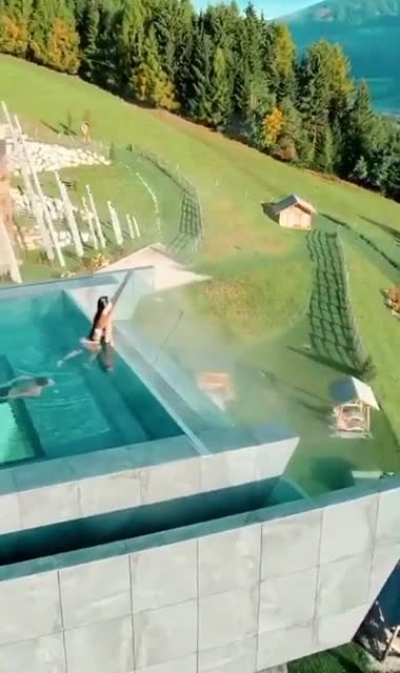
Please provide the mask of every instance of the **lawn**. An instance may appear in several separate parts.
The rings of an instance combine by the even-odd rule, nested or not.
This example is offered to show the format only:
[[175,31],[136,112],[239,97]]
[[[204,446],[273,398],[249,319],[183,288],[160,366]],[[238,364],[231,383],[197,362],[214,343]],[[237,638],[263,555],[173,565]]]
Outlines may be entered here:
[[362,649],[354,644],[349,644],[341,647],[298,660],[288,664],[288,673],[375,673],[371,663]]
[[348,237],[346,244],[346,256],[348,264],[354,312],[365,344],[368,350],[373,356],[376,372],[373,384],[380,401],[390,419],[396,435],[400,437],[400,420],[398,410],[398,401],[400,397],[400,373],[397,367],[397,354],[400,350],[400,324],[398,318],[394,317],[385,305],[382,291],[399,281],[399,273],[376,253],[352,237]]
[[[72,77],[61,75],[10,57],[0,56],[1,96],[36,136],[50,139],[72,115],[76,129],[85,113],[90,110],[95,138],[108,145],[137,147],[154,154],[194,184],[201,199],[205,228],[205,242],[192,266],[212,277],[208,282],[188,289],[170,292],[144,302],[137,320],[146,337],[170,357],[178,358],[193,376],[199,368],[225,368],[231,373],[238,393],[231,413],[241,422],[278,421],[301,434],[301,443],[288,472],[314,493],[352,484],[351,470],[400,470],[399,455],[391,426],[400,438],[400,425],[394,417],[399,392],[395,369],[399,325],[384,312],[378,291],[400,275],[394,268],[372,262],[372,249],[360,241],[352,232],[368,237],[383,253],[397,257],[396,241],[400,233],[400,206],[380,196],[328,176],[322,176],[280,163],[239,143],[167,113],[142,109]],[[349,363],[340,334],[335,340],[336,354],[322,355],[316,344],[310,298],[315,286],[318,263],[305,234],[282,230],[264,214],[262,204],[294,191],[314,203],[321,216],[317,225],[323,232],[328,223],[332,231],[351,232],[352,304],[366,348],[376,364],[377,374],[372,384],[386,412],[374,415],[373,438],[365,441],[343,440],[330,436],[330,384],[342,375]],[[137,168],[157,188],[166,243],[179,219],[175,185],[152,173],[147,165],[125,167],[122,162],[109,168],[78,169],[79,185],[89,181],[98,200],[112,199],[117,209],[139,213],[151,238],[156,234],[151,199],[137,182]],[[318,287],[319,295],[330,290]],[[330,334],[324,335],[326,349]]]

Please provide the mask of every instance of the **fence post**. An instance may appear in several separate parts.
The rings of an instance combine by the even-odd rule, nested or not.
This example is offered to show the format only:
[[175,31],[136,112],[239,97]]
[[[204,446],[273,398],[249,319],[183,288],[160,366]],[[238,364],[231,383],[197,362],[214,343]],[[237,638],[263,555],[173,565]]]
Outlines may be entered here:
[[20,168],[24,184],[31,210],[37,223],[45,251],[49,261],[53,261],[55,257],[52,247],[50,236],[45,223],[41,206],[33,188],[30,176],[27,170],[27,161],[24,155],[24,149],[18,141],[18,137],[5,103],[2,102],[3,112],[6,117],[13,143],[19,157]]
[[122,246],[123,244],[123,239],[119,221],[117,214],[110,201],[107,201],[107,205],[109,212],[116,242],[116,244]]
[[47,205],[36,170],[26,147],[21,126],[17,116],[14,114],[14,118],[22,148],[26,158],[30,174],[31,174],[42,208],[42,212],[50,235],[50,239],[55,251],[57,259],[61,267],[65,267],[66,266],[64,258],[50,214],[48,211]]
[[10,239],[9,233],[5,224],[2,215],[0,218],[0,234],[1,248],[4,255],[4,252],[8,260],[7,265],[9,268],[10,275],[12,280],[17,283],[21,283],[22,281],[19,266],[17,261],[12,243]]
[[84,255],[84,251],[78,228],[70,199],[65,186],[60,179],[59,175],[56,170],[54,174],[64,207],[64,211],[71,233],[75,249],[77,256],[82,258]]
[[129,234],[131,239],[133,239],[135,238],[135,234],[134,232],[131,218],[129,214],[126,214],[126,219],[128,227]]
[[133,224],[136,234],[136,235],[139,239],[141,235],[137,220],[136,219],[132,214],[132,220]]
[[97,250],[98,248],[98,243],[95,231],[93,224],[93,213],[89,209],[85,198],[83,195],[82,200],[84,216],[88,223],[89,230],[93,245],[94,249]]
[[91,191],[89,185],[86,185],[86,189],[88,196],[91,209],[96,227],[96,231],[101,247],[104,248],[106,247],[106,242],[104,237],[100,220],[97,211],[94,199]]

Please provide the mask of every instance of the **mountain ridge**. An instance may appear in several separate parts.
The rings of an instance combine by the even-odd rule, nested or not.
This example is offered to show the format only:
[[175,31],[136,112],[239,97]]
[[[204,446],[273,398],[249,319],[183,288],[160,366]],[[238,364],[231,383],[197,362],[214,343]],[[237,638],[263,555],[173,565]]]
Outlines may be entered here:
[[357,25],[365,21],[386,18],[400,17],[400,0],[323,0],[306,8],[284,16],[283,18],[290,22],[301,22],[312,21],[324,23],[336,22]]
[[351,62],[354,74],[357,79],[366,79],[372,91],[375,105],[378,110],[389,114],[400,115],[400,75],[398,67],[398,60],[400,37],[400,0],[325,0],[280,19],[289,25],[299,51],[303,51],[314,42],[323,39],[340,44]]

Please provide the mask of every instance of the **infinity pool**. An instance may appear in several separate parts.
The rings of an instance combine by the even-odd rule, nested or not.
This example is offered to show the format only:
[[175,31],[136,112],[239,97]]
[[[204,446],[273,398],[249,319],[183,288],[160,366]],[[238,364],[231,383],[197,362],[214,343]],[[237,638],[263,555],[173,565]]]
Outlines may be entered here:
[[36,457],[51,458],[93,451],[180,435],[182,430],[134,372],[117,354],[113,353],[113,372],[107,372],[99,360],[91,361],[89,353],[84,350],[78,355],[58,366],[59,362],[69,353],[80,348],[80,338],[87,335],[90,323],[72,300],[61,290],[38,296],[0,299],[0,386],[21,375],[48,376],[54,380],[55,385],[44,390],[39,398],[29,398],[0,403],[0,465]]

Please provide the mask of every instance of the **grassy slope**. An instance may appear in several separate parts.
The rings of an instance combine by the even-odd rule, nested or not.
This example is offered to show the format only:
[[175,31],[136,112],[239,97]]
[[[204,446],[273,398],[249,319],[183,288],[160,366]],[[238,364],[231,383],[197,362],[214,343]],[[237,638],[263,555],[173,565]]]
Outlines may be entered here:
[[379,256],[365,249],[365,245],[353,240],[346,246],[349,269],[351,289],[355,316],[360,328],[367,350],[372,353],[377,372],[374,382],[375,389],[386,412],[390,418],[396,435],[400,437],[400,420],[398,410],[398,401],[400,397],[400,376],[397,364],[398,360],[397,355],[400,351],[400,326],[399,321],[384,304],[384,299],[381,292],[391,286],[393,281],[399,282],[398,274],[394,273]]
[[[207,366],[218,366],[230,359],[232,373],[239,392],[237,415],[244,420],[286,420],[304,437],[290,472],[315,491],[348,485],[349,471],[358,467],[393,469],[397,466],[392,444],[385,429],[377,426],[375,442],[345,442],[330,439],[326,424],[329,408],[328,384],[339,375],[335,368],[299,354],[294,349],[308,345],[310,328],[305,313],[311,282],[311,267],[304,235],[281,230],[264,215],[260,204],[293,191],[312,201],[322,214],[361,230],[365,226],[372,238],[375,230],[390,243],[390,236],[372,222],[387,224],[396,230],[400,209],[397,204],[353,186],[278,163],[254,150],[166,113],[143,110],[73,78],[57,74],[8,57],[0,57],[1,92],[10,107],[42,132],[41,122],[57,127],[65,120],[69,110],[77,121],[89,109],[93,118],[95,137],[121,144],[133,143],[157,154],[168,163],[180,169],[198,188],[205,216],[206,243],[197,265],[215,279],[205,286],[169,295],[159,306],[159,313],[151,306],[151,316],[143,314],[143,325],[156,340],[164,338],[173,315],[169,308],[183,302],[187,319],[169,343],[170,350],[191,360],[198,358],[201,350],[207,354]],[[359,295],[360,311],[367,311],[368,295]],[[398,390],[391,384],[386,396],[394,399]],[[375,450],[378,444],[388,446],[385,457]],[[208,329],[214,340],[203,344]],[[385,379],[387,364],[382,363],[381,377]],[[293,319],[302,314],[303,318],[294,326]],[[200,313],[202,322],[194,329]]]
[[295,245],[293,237],[280,231],[265,218],[259,203],[294,190],[314,202],[319,210],[339,219],[361,221],[363,217],[378,221],[394,222],[399,219],[400,209],[398,205],[352,186],[321,179],[301,170],[281,164],[249,148],[168,114],[147,111],[119,100],[115,97],[77,79],[55,73],[9,57],[0,56],[1,95],[13,110],[23,117],[57,126],[66,119],[69,110],[78,121],[87,109],[91,110],[94,123],[94,136],[124,144],[132,142],[154,152],[173,165],[179,165],[183,173],[196,184],[202,197],[208,228],[208,252],[211,257],[219,256],[242,244],[248,250],[265,251],[269,254],[278,254]]

